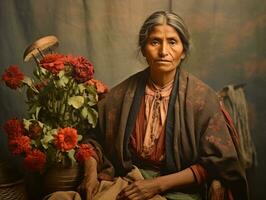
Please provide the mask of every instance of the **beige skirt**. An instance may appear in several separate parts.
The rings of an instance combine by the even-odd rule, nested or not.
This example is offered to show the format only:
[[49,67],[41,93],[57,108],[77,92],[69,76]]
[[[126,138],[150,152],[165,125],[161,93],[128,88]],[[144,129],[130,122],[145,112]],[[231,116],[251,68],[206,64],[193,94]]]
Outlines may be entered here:
[[[138,180],[144,180],[144,179],[140,171],[137,167],[135,167],[124,177],[119,177],[117,178],[113,181],[101,181],[99,187],[97,194],[94,196],[93,200],[116,200],[117,195],[127,186],[131,183]],[[77,192],[73,191],[69,191],[65,192],[61,191],[60,192],[56,192],[49,195],[44,198],[44,200],[59,200],[57,199],[64,200],[81,200],[80,196]],[[159,195],[155,195],[154,197],[149,200],[165,200],[167,199]]]
[[[135,167],[124,177],[119,177],[117,178],[113,181],[101,181],[99,187],[97,194],[93,197],[93,200],[116,200],[117,195],[126,187],[131,183],[138,180],[142,180],[156,177],[157,176],[150,172],[144,170],[144,171]],[[159,195],[155,195],[155,196],[149,199],[150,200],[201,200],[202,198],[197,194],[187,194],[180,192],[171,192],[173,193],[168,193],[163,196]],[[44,200],[81,200],[81,199],[80,195],[76,192],[72,191],[67,191],[69,192],[56,192],[46,197]]]

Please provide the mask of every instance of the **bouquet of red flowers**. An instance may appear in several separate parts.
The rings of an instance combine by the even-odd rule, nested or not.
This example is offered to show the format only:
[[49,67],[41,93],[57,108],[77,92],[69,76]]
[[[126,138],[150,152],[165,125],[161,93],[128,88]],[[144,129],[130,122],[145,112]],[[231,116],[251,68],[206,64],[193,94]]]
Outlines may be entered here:
[[20,69],[17,65],[12,65],[7,68],[2,75],[2,79],[9,88],[16,90],[25,91],[27,95],[28,115],[28,119],[9,119],[3,126],[4,130],[8,137],[8,147],[12,154],[17,155],[24,155],[24,165],[32,170],[43,171],[49,164],[56,163],[60,163],[65,164],[70,162],[83,161],[91,156],[93,149],[90,145],[81,143],[83,136],[88,133],[89,129],[95,127],[97,123],[98,115],[97,111],[95,107],[100,97],[107,91],[107,87],[99,80],[93,79],[94,71],[93,64],[83,56],[62,55],[49,50],[49,53],[43,54],[49,48],[59,42],[54,36],[48,36],[38,40],[26,50],[24,57],[24,61],[33,56],[37,64],[33,72],[34,78],[27,77]]

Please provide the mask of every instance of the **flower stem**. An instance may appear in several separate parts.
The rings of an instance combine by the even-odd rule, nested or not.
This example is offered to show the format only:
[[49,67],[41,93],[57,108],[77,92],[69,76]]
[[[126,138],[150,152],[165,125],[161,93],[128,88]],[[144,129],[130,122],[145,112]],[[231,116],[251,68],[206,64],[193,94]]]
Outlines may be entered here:
[[67,106],[69,97],[70,96],[73,89],[74,83],[75,83],[74,80],[70,80],[70,82],[66,85],[70,87],[67,87],[68,89],[64,97],[64,101],[63,99],[62,104],[66,105],[64,107],[64,109],[62,119],[64,122],[65,120],[66,114],[69,109],[68,110],[69,106]]

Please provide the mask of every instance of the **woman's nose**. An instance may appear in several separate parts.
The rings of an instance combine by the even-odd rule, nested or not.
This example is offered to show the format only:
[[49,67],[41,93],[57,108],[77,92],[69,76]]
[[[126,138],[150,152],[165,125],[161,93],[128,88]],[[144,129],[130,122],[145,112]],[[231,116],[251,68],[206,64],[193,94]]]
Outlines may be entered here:
[[166,43],[164,41],[161,45],[160,51],[159,54],[161,57],[164,57],[168,55],[168,48]]

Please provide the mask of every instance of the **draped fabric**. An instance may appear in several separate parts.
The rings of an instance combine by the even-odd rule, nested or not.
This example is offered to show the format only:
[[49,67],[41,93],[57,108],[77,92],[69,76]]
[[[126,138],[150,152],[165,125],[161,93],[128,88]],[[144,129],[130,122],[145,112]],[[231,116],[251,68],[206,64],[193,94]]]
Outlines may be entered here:
[[[159,174],[153,171],[145,170],[135,167],[124,177],[119,177],[117,178],[113,181],[102,181],[99,186],[97,193],[93,198],[95,200],[115,200],[120,191],[126,187],[134,181],[138,181],[139,180],[155,178],[155,177],[159,176]],[[171,192],[163,195],[163,196],[159,195],[155,195],[155,196],[149,199],[150,200],[201,200],[201,197],[197,194],[187,194],[180,192]],[[76,192],[73,191],[69,192],[57,192],[53,193],[42,200],[80,200],[82,200],[81,199],[80,195]]]
[[[208,172],[210,179],[221,179],[227,186],[231,188],[236,198],[247,199],[247,187],[244,169],[240,162],[235,145],[228,130],[216,93],[203,83],[193,76],[181,69],[179,74],[176,78],[170,99],[174,99],[173,112],[174,116],[169,115],[169,110],[171,110],[171,102],[169,105],[166,129],[168,125],[173,131],[166,132],[166,138],[172,138],[172,140],[165,140],[166,156],[166,162],[162,172],[167,174],[177,172],[197,163],[201,164]],[[111,90],[109,94],[99,103],[99,112],[101,132],[103,135],[101,141],[107,156],[114,165],[116,175],[122,176],[132,169],[132,155],[128,149],[129,137],[132,132],[133,128],[140,105],[141,99],[141,93],[143,96],[149,68],[142,72],[135,74]],[[171,98],[176,94],[178,98]]]
[[173,84],[173,81],[169,82],[165,87],[161,88],[157,86],[150,80],[147,85],[145,89],[145,95],[142,100],[139,113],[136,120],[135,127],[132,134],[130,143],[135,153],[144,159],[147,159],[158,164],[164,160],[165,156],[164,154],[165,126],[169,100]]
[[254,165],[256,164],[256,152],[251,136],[249,125],[247,104],[243,87],[239,86],[228,85],[220,91],[220,94],[223,100],[225,106],[228,111],[232,117],[234,123],[237,131],[239,133],[240,145],[240,150],[243,157],[245,168],[250,168]]
[[158,140],[164,129],[165,121],[168,108],[169,99],[172,87],[173,82],[168,83],[164,88],[160,88],[153,83],[152,83],[150,87],[149,83],[146,87],[145,92],[145,114],[147,127],[143,143],[143,148],[144,154],[149,152],[151,148],[155,145],[157,140]]

